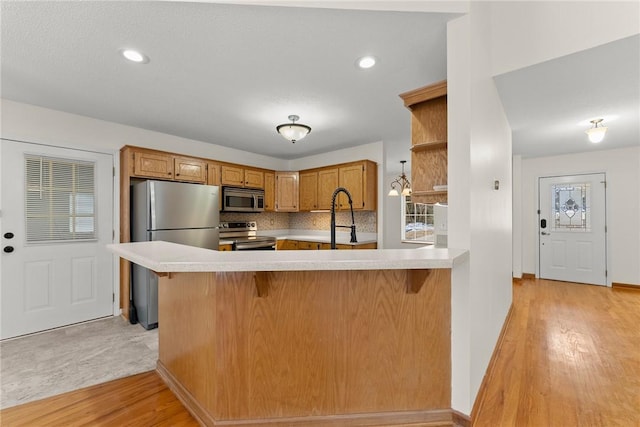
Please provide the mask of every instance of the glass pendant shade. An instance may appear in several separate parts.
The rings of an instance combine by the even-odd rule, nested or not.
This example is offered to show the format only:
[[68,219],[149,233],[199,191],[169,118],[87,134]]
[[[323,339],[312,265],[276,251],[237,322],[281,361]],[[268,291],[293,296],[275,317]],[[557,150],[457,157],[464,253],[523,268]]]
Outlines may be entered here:
[[399,196],[399,194],[397,190],[398,189],[393,188],[389,191],[388,195],[391,196]]
[[590,121],[595,126],[585,131],[588,136],[589,141],[593,143],[597,143],[601,142],[604,138],[608,128],[598,124],[602,123],[602,119],[596,119]]
[[287,117],[293,122],[291,123],[282,124],[276,127],[277,132],[281,135],[286,139],[293,143],[303,138],[311,132],[311,128],[308,126],[303,124],[295,123],[300,118],[296,115],[291,115]]

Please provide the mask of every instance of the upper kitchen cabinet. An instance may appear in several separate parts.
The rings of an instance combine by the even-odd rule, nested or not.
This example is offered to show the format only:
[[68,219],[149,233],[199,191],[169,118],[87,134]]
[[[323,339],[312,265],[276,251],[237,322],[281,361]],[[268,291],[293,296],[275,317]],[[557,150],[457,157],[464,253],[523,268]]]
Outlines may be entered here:
[[412,135],[411,162],[412,201],[426,203],[447,202],[447,190],[435,189],[447,185],[447,82],[443,81],[401,94],[404,104],[411,112],[411,131]]
[[275,172],[264,172],[264,193],[265,191],[264,200],[264,211],[275,211]]
[[207,185],[221,186],[221,165],[217,163],[213,162],[208,162],[207,167]]
[[323,210],[329,210],[331,207],[331,201],[333,192],[338,186],[338,168],[326,168],[300,171],[300,211]]
[[221,165],[221,184],[224,186],[231,186],[264,189],[264,172],[260,170],[245,168],[229,165]]
[[327,210],[331,209],[331,204],[333,192],[339,185],[339,172],[338,168],[332,167],[330,168],[325,168],[318,171],[318,182],[317,191],[318,209]]
[[298,180],[299,176],[298,172],[275,172],[276,182],[276,211],[281,212],[295,212],[299,211],[299,184]]
[[318,209],[318,173],[315,171],[310,171],[308,172],[300,172],[299,177],[299,211],[309,211]]
[[[352,198],[353,209],[358,210],[369,211],[376,210],[377,180],[377,166],[374,162],[367,160],[341,165],[338,167],[338,178],[339,186],[348,190]],[[348,199],[344,193],[340,193],[337,201],[338,205],[337,208],[341,210],[348,210],[349,206]]]
[[205,183],[207,179],[207,164],[204,160],[190,157],[178,156],[172,154],[159,151],[138,148],[126,147],[123,154],[132,156],[132,168],[131,175],[136,177],[183,181],[188,182]]
[[[352,196],[354,210],[376,210],[377,166],[374,162],[366,160],[356,162],[337,165],[316,169],[300,171],[300,211],[321,210],[330,210],[333,193],[338,187],[345,187]],[[336,199],[336,210],[349,210],[348,198],[341,192]]]

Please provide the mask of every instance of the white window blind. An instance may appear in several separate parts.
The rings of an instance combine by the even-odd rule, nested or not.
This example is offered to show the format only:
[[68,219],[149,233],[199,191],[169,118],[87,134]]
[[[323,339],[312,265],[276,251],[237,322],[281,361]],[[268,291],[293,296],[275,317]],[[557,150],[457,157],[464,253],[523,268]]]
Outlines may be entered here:
[[95,162],[29,155],[25,155],[26,182],[25,211],[26,237],[28,243],[95,240],[97,235],[96,230],[95,205]]

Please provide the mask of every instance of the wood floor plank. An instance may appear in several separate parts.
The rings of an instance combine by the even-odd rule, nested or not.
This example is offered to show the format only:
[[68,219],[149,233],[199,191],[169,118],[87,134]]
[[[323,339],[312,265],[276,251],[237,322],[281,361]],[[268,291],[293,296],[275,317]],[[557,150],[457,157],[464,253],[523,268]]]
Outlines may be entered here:
[[524,280],[514,286],[513,313],[505,332],[504,344],[496,352],[495,368],[486,381],[484,397],[473,420],[473,425],[478,427],[513,426],[640,426],[640,314],[640,293],[597,286],[541,280]]
[[0,423],[3,427],[26,426],[178,426],[190,427],[199,425],[154,371],[121,379],[10,408],[0,411]]

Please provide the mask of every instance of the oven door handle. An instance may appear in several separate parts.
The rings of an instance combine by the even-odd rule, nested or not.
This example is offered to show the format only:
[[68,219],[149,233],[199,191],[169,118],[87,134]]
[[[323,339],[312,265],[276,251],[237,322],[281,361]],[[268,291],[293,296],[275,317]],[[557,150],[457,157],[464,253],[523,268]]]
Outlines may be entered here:
[[233,250],[237,251],[240,250],[246,250],[262,248],[271,248],[275,247],[275,243],[263,242],[234,242],[233,246]]

